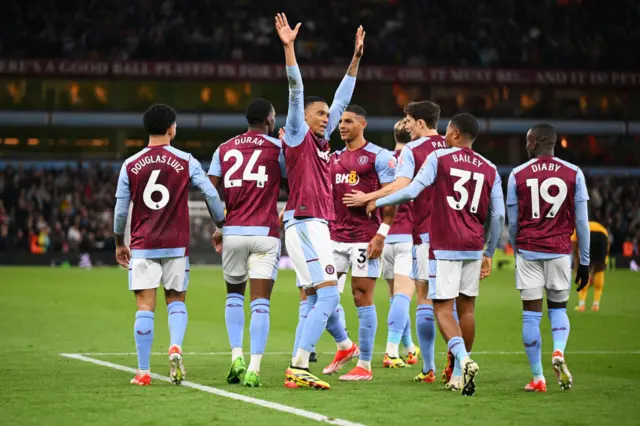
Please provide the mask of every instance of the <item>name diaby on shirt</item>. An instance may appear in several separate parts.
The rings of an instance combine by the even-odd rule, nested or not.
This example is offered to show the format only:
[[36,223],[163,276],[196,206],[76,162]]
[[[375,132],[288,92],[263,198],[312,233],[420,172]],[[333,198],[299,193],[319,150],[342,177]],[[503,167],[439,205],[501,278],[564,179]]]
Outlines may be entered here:
[[540,165],[534,164],[532,166],[532,170],[533,172],[546,171],[557,172],[562,166],[558,164],[550,163],[544,163]]
[[178,173],[185,169],[184,168],[177,159],[166,155],[157,155],[155,156],[148,156],[141,159],[134,163],[133,167],[131,168],[131,172],[136,176],[146,165],[153,164],[167,164],[174,169]]

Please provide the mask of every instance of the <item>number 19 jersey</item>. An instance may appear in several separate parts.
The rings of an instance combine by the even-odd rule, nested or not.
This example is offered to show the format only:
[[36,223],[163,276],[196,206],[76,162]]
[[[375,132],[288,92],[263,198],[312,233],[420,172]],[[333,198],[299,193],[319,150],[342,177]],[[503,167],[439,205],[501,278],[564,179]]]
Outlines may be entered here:
[[583,173],[577,166],[554,157],[542,156],[533,159],[514,169],[509,178],[509,190],[507,194],[507,206],[518,205],[518,230],[516,236],[516,246],[519,251],[555,254],[571,254],[572,250],[571,236],[575,227],[575,202],[589,200]]
[[277,204],[281,179],[286,177],[282,148],[279,140],[257,132],[250,131],[232,138],[223,144],[215,151],[208,175],[223,177],[224,197],[227,211],[224,229],[225,235],[246,235],[280,237]]

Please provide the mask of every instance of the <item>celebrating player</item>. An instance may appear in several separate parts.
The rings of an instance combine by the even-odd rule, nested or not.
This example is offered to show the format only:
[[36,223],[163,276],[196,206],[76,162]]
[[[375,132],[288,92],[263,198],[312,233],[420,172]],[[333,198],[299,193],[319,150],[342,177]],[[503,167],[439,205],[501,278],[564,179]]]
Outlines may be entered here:
[[[361,206],[376,200],[408,186],[411,181],[418,173],[419,167],[434,150],[447,147],[444,138],[437,133],[437,125],[440,114],[440,106],[430,101],[410,102],[404,109],[408,129],[413,141],[407,144],[401,153],[395,180],[392,184],[372,193],[366,194],[355,192],[345,195],[345,204],[349,206]],[[413,250],[414,266],[411,278],[415,279],[418,296],[418,304],[416,314],[416,330],[423,357],[423,368],[420,374],[414,378],[418,381],[431,383],[435,382],[435,341],[436,333],[432,303],[428,296],[429,265],[428,258],[432,190],[428,189],[419,194],[413,204],[414,234],[417,240]],[[399,335],[404,329],[405,322],[408,317],[408,306],[414,291],[410,280],[394,283],[394,297],[391,308],[395,318],[392,330],[395,344],[399,343]],[[401,362],[395,348],[389,347],[384,363],[397,363]]]
[[300,22],[292,29],[283,13],[276,16],[276,29],[284,47],[290,91],[288,112],[284,138],[284,152],[290,192],[284,217],[286,223],[285,242],[298,279],[307,292],[309,312],[302,329],[296,354],[285,374],[285,386],[295,388],[301,386],[328,390],[330,385],[309,372],[309,357],[327,324],[327,320],[339,304],[340,299],[328,225],[334,218],[331,194],[329,142],[327,138],[335,128],[352,95],[359,62],[363,52],[365,34],[361,26],[357,29],[354,56],[330,109],[322,98],[314,97],[304,99],[302,79],[295,57],[294,43],[300,27]]
[[[433,300],[438,324],[451,352],[463,367],[462,395],[471,395],[475,394],[475,377],[479,367],[467,354],[471,349],[475,335],[474,304],[479,292],[479,279],[490,275],[493,257],[504,223],[504,202],[499,174],[494,165],[471,149],[479,130],[476,118],[469,114],[456,114],[448,125],[445,138],[449,149],[437,150],[431,153],[413,181],[405,188],[391,195],[369,203],[367,211],[388,205],[402,203],[415,198],[427,187],[433,186],[431,212],[430,245],[436,260],[430,262],[430,275],[437,277],[429,282],[429,297]],[[490,209],[491,214],[490,235],[483,256],[484,238],[484,225]],[[459,326],[452,314],[455,299],[459,317]]]
[[[580,291],[578,304],[574,309],[582,313],[585,309],[585,304],[590,286],[594,288],[593,302],[591,307],[591,311],[598,312],[600,307],[600,302],[603,290],[606,266],[606,260],[609,253],[609,237],[607,229],[600,223],[594,220],[589,221],[590,237],[590,274],[589,285]],[[579,247],[577,234],[575,230],[571,238],[573,246],[574,258],[574,262],[576,269],[579,264]]]
[[[372,192],[394,180],[395,160],[390,152],[367,141],[363,135],[367,124],[365,110],[357,105],[350,105],[342,115],[339,126],[341,139],[345,142],[346,147],[332,156],[331,170],[335,219],[330,222],[330,230],[337,273],[341,276],[347,273],[350,268],[352,272],[351,284],[354,301],[358,311],[359,327],[360,358],[356,367],[346,374],[340,377],[340,380],[353,381],[372,380],[371,362],[377,325],[377,315],[374,303],[374,291],[376,280],[380,275],[380,256],[384,247],[384,242],[394,218],[395,207],[384,207],[381,218],[380,212],[376,211],[369,217],[364,207],[348,208],[341,202],[344,194],[354,189]],[[331,374],[337,371],[351,358],[356,355],[357,347],[349,340],[343,329],[345,342],[339,347],[334,359],[322,372],[326,374]]]
[[[270,297],[277,274],[280,255],[279,226],[277,204],[281,177],[285,178],[284,159],[280,141],[269,136],[275,128],[275,111],[269,100],[257,99],[249,104],[246,110],[248,131],[225,142],[216,150],[208,173],[212,184],[217,188],[222,180],[227,212],[226,223],[222,234],[218,231],[214,236],[214,244],[221,245],[223,271],[227,287],[227,296],[225,308],[225,320],[232,352],[232,364],[226,380],[230,383],[239,383],[244,373],[244,385],[251,387],[262,386],[259,375],[261,359],[267,342],[270,324]],[[250,279],[251,317],[250,328],[251,361],[247,371],[242,349],[244,322],[244,293],[247,279]]]
[[[149,145],[125,161],[121,169],[117,186],[114,219],[114,229],[116,244],[116,256],[118,263],[129,270],[129,289],[134,292],[138,311],[135,316],[134,333],[138,362],[138,370],[131,384],[151,385],[150,358],[154,334],[154,316],[157,288],[162,281],[167,305],[170,337],[169,359],[171,380],[176,384],[181,383],[186,374],[182,358],[182,344],[187,324],[187,312],[185,300],[189,277],[189,245],[190,237],[188,199],[188,189],[190,181],[203,192],[210,212],[219,228],[224,224],[224,209],[217,192],[206,177],[199,162],[189,154],[169,145],[176,135],[176,112],[168,105],[154,104],[145,112],[143,120],[145,129],[149,135]],[[125,245],[124,234],[130,201],[133,202],[131,221],[131,250]]]
[[554,351],[552,357],[552,364],[561,389],[569,389],[572,384],[572,377],[565,361],[564,354],[569,334],[570,325],[566,310],[571,284],[571,256],[572,250],[571,236],[575,226],[580,247],[580,256],[576,279],[578,290],[582,290],[589,282],[589,253],[590,241],[587,204],[589,198],[583,172],[576,166],[553,156],[557,137],[556,129],[547,124],[538,124],[528,131],[526,139],[526,149],[531,160],[514,169],[508,178],[507,201],[510,240],[516,254],[516,284],[523,302],[523,322],[522,337],[534,380],[525,386],[525,390],[543,392],[547,389],[541,362],[541,344],[540,323],[542,315],[543,296],[546,290],[548,311],[552,331]]
[[[385,240],[382,258],[382,274],[389,284],[391,306],[388,316],[388,325],[387,346],[383,362],[384,368],[402,368],[409,364],[416,364],[419,350],[413,343],[411,333],[411,323],[409,311],[411,298],[415,287],[412,277],[413,265],[412,261],[413,233],[413,204],[410,202],[399,206],[389,233]],[[411,136],[406,127],[406,120],[404,119],[395,124],[394,129],[395,150],[394,157],[398,159],[402,150],[411,140]],[[402,298],[404,303],[394,303],[396,283],[398,289],[408,289],[410,296],[398,291],[398,297]],[[399,356],[399,345],[401,341],[405,349],[407,357],[406,362]],[[401,321],[405,321],[403,327]]]

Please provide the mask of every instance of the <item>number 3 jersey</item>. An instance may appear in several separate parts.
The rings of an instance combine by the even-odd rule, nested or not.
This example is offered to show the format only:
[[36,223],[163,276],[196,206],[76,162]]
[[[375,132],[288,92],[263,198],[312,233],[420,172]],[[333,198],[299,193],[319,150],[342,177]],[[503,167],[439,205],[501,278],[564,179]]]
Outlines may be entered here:
[[215,151],[208,175],[223,177],[224,197],[227,211],[224,231],[224,235],[248,235],[280,237],[277,204],[281,179],[286,177],[283,152],[279,140],[257,132],[250,131],[233,138],[224,143]]
[[555,157],[542,156],[533,159],[514,169],[509,178],[507,190],[507,207],[517,206],[517,232],[515,241],[517,249],[527,260],[529,254],[544,253],[559,255],[572,253],[571,235],[574,231],[576,219],[575,203],[589,200],[584,175],[578,167]]
[[224,211],[216,191],[207,178],[199,162],[188,153],[167,145],[148,147],[126,160],[121,169],[116,194],[117,201],[114,222],[114,229],[117,234],[123,234],[129,202],[133,202],[131,217],[131,240],[132,258],[162,258],[187,256],[190,237],[188,198],[189,183],[193,183],[204,193],[209,209],[217,221],[224,220]]

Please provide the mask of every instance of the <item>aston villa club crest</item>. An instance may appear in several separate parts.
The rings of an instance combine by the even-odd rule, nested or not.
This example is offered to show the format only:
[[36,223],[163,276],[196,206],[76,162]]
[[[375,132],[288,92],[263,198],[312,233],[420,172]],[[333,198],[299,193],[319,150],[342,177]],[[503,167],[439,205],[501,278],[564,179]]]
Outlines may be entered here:
[[368,157],[366,156],[362,156],[358,158],[358,163],[361,165],[367,164],[368,162]]

